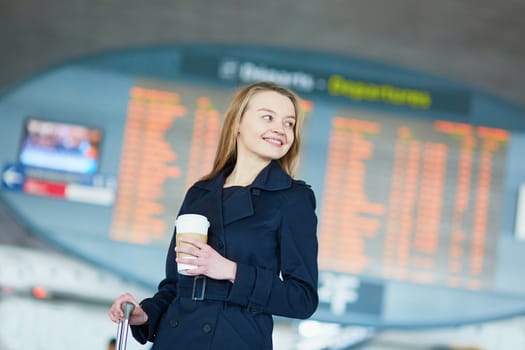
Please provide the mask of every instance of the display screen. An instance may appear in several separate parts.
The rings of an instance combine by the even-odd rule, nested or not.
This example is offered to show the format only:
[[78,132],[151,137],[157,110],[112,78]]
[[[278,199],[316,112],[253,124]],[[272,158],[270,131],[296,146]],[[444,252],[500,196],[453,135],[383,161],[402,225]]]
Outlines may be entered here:
[[22,140],[19,153],[19,162],[24,166],[29,167],[46,169],[64,172],[83,174],[92,174],[96,173],[99,167],[99,160],[100,144],[102,140],[102,133],[99,129],[81,125],[31,118],[25,122]]
[[361,113],[342,108],[330,121],[320,220],[320,265],[325,269],[347,273],[429,284],[435,284],[471,289],[492,288],[496,255],[496,245],[500,225],[504,171],[507,158],[507,145],[510,133],[505,130],[441,120],[432,121],[399,116]]

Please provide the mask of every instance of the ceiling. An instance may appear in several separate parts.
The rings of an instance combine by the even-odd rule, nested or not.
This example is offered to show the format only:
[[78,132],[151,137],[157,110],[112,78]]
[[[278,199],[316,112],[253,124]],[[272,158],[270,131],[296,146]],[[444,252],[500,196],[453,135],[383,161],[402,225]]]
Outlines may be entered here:
[[498,2],[490,0],[444,0],[436,1],[406,0],[329,0],[282,0],[273,2],[228,0],[218,1],[140,0],[76,0],[72,1],[2,0],[0,6],[0,89],[4,89],[29,76],[53,65],[84,55],[121,48],[176,44],[184,42],[215,43],[233,43],[301,48],[344,54],[429,73],[465,83],[525,107],[525,20],[525,0],[506,0]]

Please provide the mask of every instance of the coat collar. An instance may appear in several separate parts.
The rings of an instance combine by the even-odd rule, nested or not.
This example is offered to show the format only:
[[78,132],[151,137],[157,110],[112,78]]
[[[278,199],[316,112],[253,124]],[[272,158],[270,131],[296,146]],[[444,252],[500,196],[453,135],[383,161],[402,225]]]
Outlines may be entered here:
[[214,194],[215,201],[210,201],[207,203],[217,203],[219,205],[218,212],[222,213],[223,224],[226,225],[233,222],[253,215],[254,211],[252,197],[260,195],[260,190],[271,191],[277,191],[290,188],[292,184],[292,179],[281,167],[277,161],[273,160],[258,174],[252,184],[237,192],[223,206],[222,197],[222,189],[227,175],[231,172],[232,168],[224,169],[215,177],[209,180],[196,183],[195,186],[209,191],[212,196]]
[[[291,177],[283,170],[277,161],[272,160],[257,176],[251,185],[247,186],[249,188],[256,188],[269,191],[276,191],[286,189],[291,187],[292,181]],[[220,172],[217,176],[209,180],[196,183],[195,186],[212,191],[223,187],[227,175],[231,172],[232,168],[226,168]]]
[[250,187],[257,188],[269,191],[276,191],[286,189],[291,187],[292,181],[291,177],[283,170],[277,161],[273,160],[264,168],[255,179]]

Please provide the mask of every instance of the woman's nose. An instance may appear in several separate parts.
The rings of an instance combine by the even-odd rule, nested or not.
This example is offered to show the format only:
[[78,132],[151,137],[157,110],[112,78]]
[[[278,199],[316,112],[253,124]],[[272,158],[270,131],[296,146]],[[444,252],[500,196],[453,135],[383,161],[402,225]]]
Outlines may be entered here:
[[277,134],[282,135],[284,134],[284,128],[280,127],[274,127],[272,130],[272,132]]
[[284,134],[284,127],[281,123],[277,122],[272,125],[272,131],[275,133]]

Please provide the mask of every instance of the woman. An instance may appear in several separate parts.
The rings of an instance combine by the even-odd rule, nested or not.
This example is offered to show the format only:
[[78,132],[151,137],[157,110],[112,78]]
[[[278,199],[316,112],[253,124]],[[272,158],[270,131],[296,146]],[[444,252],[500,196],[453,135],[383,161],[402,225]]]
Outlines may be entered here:
[[[272,349],[273,315],[304,319],[310,317],[318,306],[317,283],[318,272],[317,261],[318,247],[316,233],[317,222],[314,192],[303,182],[292,178],[297,163],[301,141],[300,132],[304,117],[300,110],[299,97],[289,90],[269,82],[260,82],[243,87],[235,95],[226,114],[212,171],[188,189],[179,214],[204,214],[211,223],[206,244],[190,239],[186,240],[189,248],[176,247],[174,234],[167,256],[165,279],[160,283],[157,294],[138,303],[131,295],[125,294],[118,298],[109,310],[109,316],[115,323],[123,318],[122,303],[128,300],[136,305],[130,319],[133,335],[141,343],[154,342],[153,349]],[[186,272],[192,275],[177,274],[177,262],[198,266]],[[176,258],[176,252],[190,254],[197,259]]]

